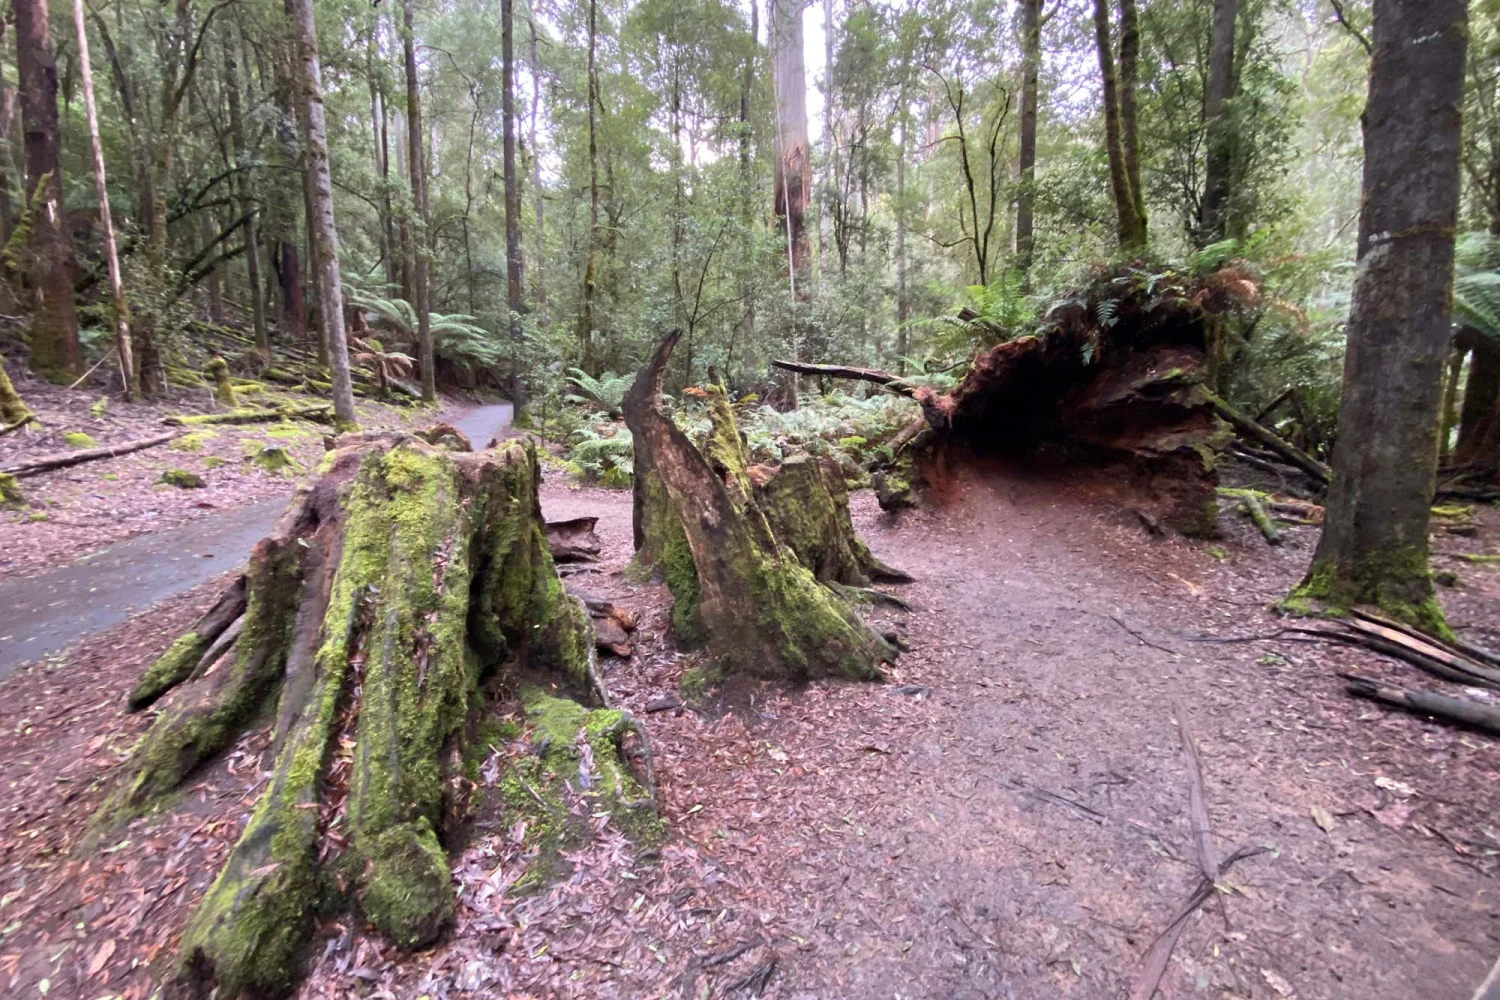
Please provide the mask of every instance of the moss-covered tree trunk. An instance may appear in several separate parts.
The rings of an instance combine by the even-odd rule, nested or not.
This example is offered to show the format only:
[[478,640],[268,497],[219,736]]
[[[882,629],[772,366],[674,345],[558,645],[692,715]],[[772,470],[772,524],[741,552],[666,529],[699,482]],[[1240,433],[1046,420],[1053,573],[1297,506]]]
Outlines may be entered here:
[[[744,450],[722,389],[715,386],[708,392],[714,429],[700,451],[659,407],[663,372],[681,333],[675,330],[664,339],[625,397],[624,410],[635,444],[639,507],[637,538],[656,545],[674,595],[674,623],[689,617],[701,626],[713,652],[732,670],[756,676],[797,681],[829,676],[879,678],[881,663],[893,660],[896,651],[867,627],[845,600],[824,586],[777,535],[755,495]],[[675,551],[675,532],[681,530],[682,552]]]
[[1467,11],[1463,0],[1375,0],[1373,27],[1373,54],[1364,124],[1363,198],[1338,433],[1324,527],[1307,576],[1294,597],[1320,599],[1336,610],[1368,603],[1403,621],[1440,631],[1446,628],[1434,598],[1428,563],[1430,506],[1435,486],[1438,417],[1443,367],[1451,335],[1449,312],[1459,191]]
[[0,358],[0,426],[10,427],[31,419],[33,415],[16,390],[5,368],[3,358]]
[[[274,773],[230,856],[183,932],[179,982],[198,995],[262,997],[286,994],[296,982],[316,913],[350,907],[396,945],[409,949],[430,943],[452,919],[453,901],[444,841],[466,805],[464,751],[484,699],[482,685],[501,665],[546,675],[567,689],[598,690],[592,664],[593,638],[585,609],[565,593],[552,565],[537,497],[536,454],[518,444],[479,453],[446,452],[411,436],[345,436],[320,475],[303,485],[273,533],[256,546],[244,577],[151,668],[130,699],[135,707],[162,697],[163,712],[139,745],[95,824],[104,829],[155,808],[274,703]],[[574,705],[563,745],[587,738],[596,745],[589,760],[617,775],[608,795],[637,804],[643,800],[616,750],[630,719],[619,712],[588,712]]]

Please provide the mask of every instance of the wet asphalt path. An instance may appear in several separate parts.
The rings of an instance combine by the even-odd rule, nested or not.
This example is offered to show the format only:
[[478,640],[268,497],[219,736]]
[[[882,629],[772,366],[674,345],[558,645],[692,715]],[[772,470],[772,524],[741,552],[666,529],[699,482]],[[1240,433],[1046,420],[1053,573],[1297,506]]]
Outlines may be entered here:
[[[240,565],[256,541],[268,534],[286,505],[285,497],[218,512],[172,529],[133,537],[70,564],[37,576],[0,583],[0,679],[20,665],[58,651],[85,634],[109,628],[136,613]],[[477,448],[481,448],[512,423],[513,409],[509,402],[476,407],[454,423]]]

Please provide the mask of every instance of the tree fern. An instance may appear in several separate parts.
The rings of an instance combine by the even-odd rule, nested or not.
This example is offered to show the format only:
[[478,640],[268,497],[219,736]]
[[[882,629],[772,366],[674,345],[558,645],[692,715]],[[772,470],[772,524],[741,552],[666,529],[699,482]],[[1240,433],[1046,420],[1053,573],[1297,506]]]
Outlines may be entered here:
[[1500,340],[1500,238],[1484,232],[1462,234],[1456,245],[1455,275],[1452,314],[1453,321],[1492,339]]
[[606,372],[596,379],[581,369],[573,368],[569,370],[569,379],[578,391],[565,397],[567,401],[593,405],[603,410],[613,418],[619,416],[623,400],[633,381],[632,377],[616,375],[612,372]]

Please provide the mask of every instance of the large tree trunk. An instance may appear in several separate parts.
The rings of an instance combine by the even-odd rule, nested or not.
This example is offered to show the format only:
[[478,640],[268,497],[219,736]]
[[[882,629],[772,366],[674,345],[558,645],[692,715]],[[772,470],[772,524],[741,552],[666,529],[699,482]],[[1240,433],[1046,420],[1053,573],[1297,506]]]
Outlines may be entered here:
[[776,128],[775,211],[785,228],[788,251],[789,278],[794,296],[805,298],[811,293],[808,285],[810,258],[805,216],[812,186],[809,147],[802,23],[802,0],[770,0],[768,13]]
[[1238,0],[1215,0],[1213,9],[1208,79],[1204,107],[1207,134],[1204,191],[1200,209],[1198,243],[1208,245],[1224,238],[1227,231],[1227,202],[1231,192],[1234,143],[1235,139],[1228,113],[1228,104],[1235,94],[1234,55]]
[[1095,39],[1101,74],[1106,147],[1112,195],[1117,213],[1117,237],[1122,250],[1133,251],[1144,249],[1146,238],[1146,225],[1132,182],[1121,91],[1124,83],[1123,72],[1118,71],[1112,50],[1109,0],[1095,0],[1094,9]]
[[525,362],[523,314],[525,310],[524,289],[524,265],[521,238],[521,193],[516,161],[516,138],[514,32],[514,0],[501,0],[502,54],[502,144],[507,284],[507,301],[512,352],[508,391],[515,406],[525,406],[526,398],[523,376]]
[[1451,327],[1449,318],[1458,194],[1467,15],[1464,0],[1375,0],[1373,27],[1374,49],[1364,121],[1365,158],[1358,261],[1350,316],[1338,432],[1324,526],[1310,569],[1293,598],[1318,598],[1336,610],[1371,603],[1395,618],[1430,629],[1447,628],[1433,595],[1428,563],[1428,528],[1435,478],[1439,397]]
[[430,330],[430,287],[427,255],[428,233],[427,174],[423,152],[423,122],[414,32],[414,0],[403,0],[403,40],[407,109],[408,165],[416,226],[410,238],[413,304],[417,317],[418,362],[423,400],[431,402],[436,400],[434,349]]
[[1136,0],[1119,0],[1119,108],[1122,154],[1131,194],[1134,200],[1134,220],[1133,247],[1143,251],[1148,241],[1148,224],[1140,161],[1140,146],[1137,104],[1137,88],[1140,39]]
[[[1021,0],[1022,84],[1019,126],[1019,187],[1017,193],[1016,222],[1016,267],[1020,271],[1024,285],[1029,288],[1029,275],[1034,249],[1035,173],[1039,90],[1039,73],[1041,58],[1041,14],[1042,0]],[[903,135],[902,151],[904,155],[905,143]]]
[[335,227],[327,138],[316,29],[311,0],[294,0],[298,21],[302,101],[305,107],[306,157],[313,259],[318,277],[319,301],[331,369],[332,399],[336,423],[345,428],[355,427],[357,420],[353,402],[352,379],[346,340],[337,231]]
[[95,100],[83,0],[73,0],[73,11],[87,123],[89,129],[93,170],[98,200],[102,238],[106,259],[118,358],[127,398],[131,402],[139,401],[140,395],[135,375],[127,304],[122,281],[108,194],[108,189]]
[[50,33],[48,5],[44,0],[17,0],[14,5],[19,83],[24,131],[26,170],[26,211],[31,228],[29,270],[33,295],[30,370],[54,382],[71,382],[82,370],[82,357],[73,291],[75,262],[62,194],[57,103],[58,77]]
[[[539,475],[535,453],[518,444],[468,455],[444,451],[402,434],[343,437],[324,474],[301,487],[275,531],[255,547],[246,572],[207,615],[147,672],[155,688],[169,690],[160,716],[124,768],[114,794],[95,820],[101,831],[158,806],[210,758],[228,748],[269,702],[276,704],[272,776],[232,852],[185,928],[176,974],[198,995],[265,997],[289,993],[314,937],[314,918],[348,905],[402,949],[427,945],[452,921],[453,899],[446,851],[470,807],[464,757],[501,667],[543,675],[580,694],[597,689],[588,614],[564,589],[553,568],[536,493]],[[526,833],[536,883],[548,880],[547,860],[601,812],[610,812],[625,831],[652,835],[655,821],[636,809],[650,802],[621,756],[621,739],[635,724],[620,711],[587,712],[574,703],[523,687],[521,697],[541,749],[516,767],[515,795],[501,783],[503,819]],[[585,741],[592,750],[592,765],[582,763],[576,747]],[[591,782],[578,781],[583,766],[592,766]],[[331,887],[347,879],[348,896]],[[588,792],[564,789],[567,778]]]
[[[715,654],[733,671],[754,676],[798,682],[821,677],[879,678],[881,662],[891,662],[896,652],[862,622],[845,600],[823,585],[774,532],[769,514],[756,496],[744,449],[722,388],[714,385],[708,392],[714,427],[701,452],[660,408],[661,378],[681,333],[674,331],[662,341],[626,396],[624,408],[636,447],[637,540],[643,565],[661,558],[674,599],[673,626],[700,629]],[[789,489],[794,500],[806,499],[802,491]]]

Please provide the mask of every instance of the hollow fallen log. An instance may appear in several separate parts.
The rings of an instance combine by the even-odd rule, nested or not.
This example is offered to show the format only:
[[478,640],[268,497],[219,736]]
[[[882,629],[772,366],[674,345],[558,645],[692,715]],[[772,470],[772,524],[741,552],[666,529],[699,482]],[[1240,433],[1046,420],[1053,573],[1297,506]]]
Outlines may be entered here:
[[148,438],[140,439],[119,444],[47,456],[3,468],[0,472],[20,477],[25,477],[101,459],[111,458],[158,446],[173,440],[181,435],[183,431],[174,431]]
[[603,545],[594,530],[599,518],[590,516],[558,521],[548,521],[546,527],[549,547],[554,560],[560,563],[597,561]]
[[1413,690],[1354,674],[1341,674],[1349,683],[1347,691],[1351,694],[1397,707],[1413,713],[1429,715],[1441,720],[1475,728],[1500,736],[1500,710],[1471,700],[1456,698],[1423,690]]
[[1327,466],[1303,452],[1205,388],[1203,394],[1215,411],[1238,431],[1281,457],[1325,486],[1331,481],[1331,471]]
[[[635,441],[637,476],[641,473],[643,452],[666,500],[650,513],[661,538],[673,524],[680,526],[686,555],[692,569],[691,589],[675,587],[671,570],[667,576],[674,595],[674,624],[681,609],[700,622],[713,650],[729,670],[766,678],[799,681],[823,677],[880,678],[882,663],[894,661],[896,650],[861,621],[849,603],[823,586],[775,534],[754,495],[743,447],[731,415],[715,417],[713,432],[700,451],[659,407],[663,372],[681,333],[675,330],[664,338],[627,393],[623,407]],[[710,387],[709,408],[730,411],[721,386]]]
[[[469,806],[463,756],[485,702],[491,674],[514,667],[580,693],[596,689],[590,621],[581,603],[566,595],[547,550],[535,453],[517,443],[477,453],[452,452],[403,434],[347,436],[317,478],[301,486],[273,533],[256,545],[245,574],[183,641],[178,655],[152,665],[154,695],[165,687],[161,714],[125,765],[93,823],[100,832],[158,807],[275,702],[272,776],[233,850],[184,929],[176,980],[197,996],[273,998],[291,992],[312,939],[315,918],[349,905],[397,947],[416,948],[432,942],[452,920],[454,903],[444,843]],[[639,728],[620,710],[589,710],[533,686],[520,696],[544,749],[526,759],[515,795],[501,782],[506,823],[527,830],[528,855],[556,857],[566,840],[586,834],[587,818],[609,812],[628,830],[648,834],[654,823],[638,811],[651,805],[624,757],[623,740]],[[240,602],[243,610],[205,650],[205,636],[233,614]],[[220,659],[184,677],[182,664],[212,659]]]
[[163,418],[163,423],[170,426],[235,425],[291,419],[302,419],[320,421],[331,419],[332,408],[328,403],[298,407],[281,407],[273,409],[239,409],[221,413],[182,415],[174,415]]

